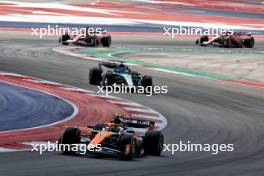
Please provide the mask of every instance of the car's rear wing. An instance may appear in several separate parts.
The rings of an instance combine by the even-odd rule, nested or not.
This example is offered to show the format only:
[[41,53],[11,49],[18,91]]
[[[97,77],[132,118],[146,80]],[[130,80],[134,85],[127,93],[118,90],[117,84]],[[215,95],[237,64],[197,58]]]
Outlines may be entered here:
[[101,68],[102,70],[102,66],[106,67],[110,69],[121,68],[121,67],[126,68],[128,68],[128,66],[123,64],[123,62],[115,61],[117,62],[108,62],[102,61],[98,63],[100,69]]
[[121,123],[125,126],[135,128],[148,128],[150,124],[150,122],[154,123],[155,125],[155,122],[146,120],[133,119],[133,118],[122,117],[121,119],[120,117]]
[[250,32],[234,32],[233,35],[244,35],[251,36],[253,34]]
[[102,66],[112,69],[114,69],[118,67],[118,64],[113,62],[99,62],[98,66],[99,64],[99,68],[102,68]]

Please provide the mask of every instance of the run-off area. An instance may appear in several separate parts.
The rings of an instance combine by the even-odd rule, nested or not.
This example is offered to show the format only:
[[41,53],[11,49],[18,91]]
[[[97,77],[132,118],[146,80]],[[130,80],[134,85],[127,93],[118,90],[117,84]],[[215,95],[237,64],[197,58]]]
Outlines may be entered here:
[[74,107],[67,101],[55,96],[39,91],[17,86],[11,84],[0,82],[0,132],[14,130],[18,130],[35,127],[42,126],[50,124],[67,119],[74,113]]

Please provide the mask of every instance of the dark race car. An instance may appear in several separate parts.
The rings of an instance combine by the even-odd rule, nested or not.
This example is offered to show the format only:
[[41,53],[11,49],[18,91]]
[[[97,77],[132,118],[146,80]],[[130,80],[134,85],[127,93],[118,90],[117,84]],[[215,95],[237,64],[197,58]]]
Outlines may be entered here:
[[[100,62],[98,67],[95,67],[90,70],[89,76],[89,80],[90,84],[96,85],[109,86],[113,85],[115,83],[119,85],[123,84],[127,86],[142,86],[145,88],[149,87],[147,86],[152,86],[152,78],[149,76],[144,75],[143,77],[140,73],[130,70],[127,66],[122,63]],[[104,71],[103,66],[108,69],[109,70],[105,70]]]
[[224,35],[219,35],[210,37],[206,35],[201,37],[195,41],[197,45],[206,46],[212,46],[230,48],[253,48],[255,43],[254,37],[249,33],[235,32],[233,33],[228,33]]
[[[153,155],[160,156],[163,148],[164,140],[163,134],[159,131],[155,131],[155,122],[151,121],[133,119],[129,118],[122,117],[120,118],[116,118],[112,123],[96,124],[94,126],[82,127],[68,127],[60,138],[59,141],[59,145],[63,144],[67,146],[62,153],[67,154],[75,154],[80,152],[72,149],[77,144],[81,144],[86,146],[91,145],[96,146],[96,150],[88,150],[85,154],[89,155],[90,154],[95,155],[116,157],[117,158],[127,160],[132,160],[136,157],[141,157],[147,155]],[[136,132],[137,129],[141,129],[140,132]],[[145,132],[141,132],[143,128]]]
[[59,43],[61,43],[63,45],[68,45],[70,44],[79,46],[96,47],[101,46],[106,47],[110,47],[111,45],[112,40],[110,35],[109,35],[105,32],[99,32],[101,33],[95,32],[93,34],[89,34],[87,33],[84,35],[76,35],[74,36],[70,35],[67,33],[63,35],[59,38]]

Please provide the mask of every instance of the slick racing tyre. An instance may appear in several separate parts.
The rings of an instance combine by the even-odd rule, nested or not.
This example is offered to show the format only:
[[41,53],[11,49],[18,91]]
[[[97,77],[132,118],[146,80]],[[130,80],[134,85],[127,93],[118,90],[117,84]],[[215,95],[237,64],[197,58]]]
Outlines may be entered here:
[[209,41],[209,38],[206,34],[205,36],[201,36],[200,38],[196,40],[196,43],[197,45],[206,46],[202,44],[204,43],[202,42],[206,42]]
[[231,37],[230,39],[229,37],[225,39],[225,48],[233,48],[234,47],[232,42]]
[[105,72],[107,73],[103,76],[102,81],[102,85],[105,86],[110,86],[114,84],[114,75],[111,71],[107,71],[109,72]]
[[[59,141],[59,144],[76,144],[80,143],[80,130],[77,128],[69,127],[71,128],[67,128],[64,132]],[[72,151],[70,146],[68,145],[63,145],[65,146],[61,147],[63,151],[64,154],[75,154],[76,151]]]
[[248,38],[250,39],[245,39],[244,42],[244,46],[247,48],[253,48],[255,43],[255,41],[253,37]]
[[103,36],[101,39],[101,43],[103,47],[110,47],[111,45],[111,36]]
[[133,160],[135,158],[136,154],[136,146],[135,141],[133,137],[133,134],[123,134],[120,138],[119,142],[121,149],[121,153],[122,151],[121,158],[119,159],[128,160]]
[[164,138],[161,132],[159,131],[147,131],[144,138],[144,150],[146,155],[153,155],[160,156],[162,151],[164,142]]
[[66,41],[70,39],[70,35],[66,34],[64,34],[64,36],[63,34],[59,40],[59,42],[63,43],[61,44],[64,45],[68,45],[68,43]]
[[89,75],[89,83],[93,85],[99,85],[102,79],[102,71],[103,73],[102,69],[95,67],[91,69]]
[[143,76],[142,81],[141,79],[141,84],[144,88],[146,92],[148,91],[149,93],[149,90],[152,86],[153,85],[152,78],[149,76]]

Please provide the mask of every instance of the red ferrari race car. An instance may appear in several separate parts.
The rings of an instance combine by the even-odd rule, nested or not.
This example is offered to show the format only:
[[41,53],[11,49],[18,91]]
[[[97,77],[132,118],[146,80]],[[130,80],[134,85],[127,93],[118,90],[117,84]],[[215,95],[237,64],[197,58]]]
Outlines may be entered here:
[[[61,151],[65,154],[85,154],[116,157],[117,158],[127,160],[132,160],[137,157],[141,157],[147,155],[153,155],[160,156],[163,148],[164,140],[163,134],[159,131],[156,130],[155,123],[154,121],[141,120],[123,117],[122,115],[118,114],[114,114],[113,119],[110,123],[96,124],[94,126],[82,127],[67,127],[62,136],[60,137],[58,145],[62,145],[64,147]],[[75,147],[77,146],[81,146],[85,150],[81,150],[81,147]]]
[[[101,46],[106,47],[110,47],[111,45],[111,36],[109,35],[104,31],[100,32],[96,32],[90,33],[86,32],[85,34],[81,35],[71,35],[67,33],[66,33],[59,38],[59,43],[61,43],[63,45],[67,45],[71,44],[80,46],[95,47]],[[88,32],[88,29],[87,30]]]
[[227,32],[225,35],[218,35],[210,37],[210,36],[205,35],[196,40],[196,44],[202,46],[212,46],[230,48],[253,48],[255,43],[254,37],[249,33],[236,32],[232,33]]

